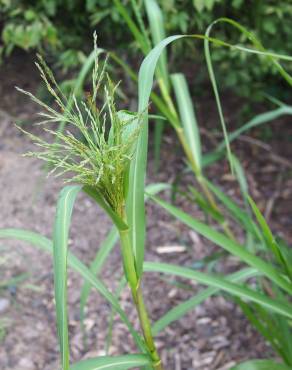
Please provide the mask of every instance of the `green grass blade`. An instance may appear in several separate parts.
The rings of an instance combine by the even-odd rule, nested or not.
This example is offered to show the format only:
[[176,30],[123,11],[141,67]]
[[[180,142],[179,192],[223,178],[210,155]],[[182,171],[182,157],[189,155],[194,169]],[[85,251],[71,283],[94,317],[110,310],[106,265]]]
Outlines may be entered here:
[[149,199],[149,195],[155,195],[165,190],[168,190],[172,187],[167,183],[150,183],[152,184],[148,184],[145,189],[145,201],[147,201]]
[[[154,92],[152,90],[151,95],[151,99],[158,109],[163,115],[170,123],[173,127],[178,127],[179,123],[177,119],[169,109],[169,107],[167,106],[162,98]],[[117,64],[121,66],[132,80],[137,83],[138,81],[138,77],[137,75],[132,68],[114,53],[110,51],[109,55]]]
[[282,347],[283,347],[282,352],[284,352],[283,360],[285,360],[285,363],[291,366],[292,366],[292,352],[291,331],[291,327],[287,324],[287,320],[284,318],[280,316],[277,317],[277,321],[278,335],[279,333],[278,338],[276,337],[280,343]]
[[[97,279],[87,267],[75,256],[69,251],[68,254],[68,265],[80,275],[84,280],[92,285],[114,308],[128,328],[134,339],[138,347],[142,352],[146,351],[145,346],[140,337],[140,336],[129,321],[127,316],[114,296],[99,279]],[[0,238],[21,240],[29,243],[35,247],[47,252],[53,255],[53,246],[51,241],[45,237],[37,233],[21,229],[0,229]]]
[[220,98],[215,75],[211,58],[209,40],[208,38],[212,28],[212,23],[208,28],[205,34],[207,38],[204,39],[204,48],[207,67],[210,79],[212,85],[215,98],[218,111],[222,129],[223,131],[225,143],[226,144],[227,154],[231,170],[233,172],[232,160],[231,155],[231,150],[230,145],[228,139],[228,135],[224,117]]
[[282,364],[276,362],[272,360],[252,360],[250,361],[244,362],[231,368],[230,370],[292,370],[292,368]]
[[[135,155],[131,163],[129,182],[129,190],[127,202],[127,212],[128,220],[131,231],[131,235],[133,250],[135,256],[138,276],[142,275],[143,267],[145,240],[145,217],[144,194],[145,178],[147,157],[148,137],[148,119],[146,113],[143,118],[142,126],[139,136]],[[182,37],[183,36],[172,36],[164,40],[155,47],[147,56],[144,60],[140,68],[138,80],[139,92],[139,104],[138,109],[141,114],[148,109],[149,100],[152,88],[155,69],[159,58],[163,50],[169,43]]]
[[[163,14],[160,8],[155,0],[144,0],[147,15],[149,22],[150,30],[154,46],[158,44],[166,37],[164,26]],[[167,64],[167,55],[165,49],[161,54],[158,63],[157,67],[158,71],[158,78],[161,78],[163,80],[167,90],[169,89],[169,78]]]
[[180,73],[170,75],[179,109],[180,116],[184,131],[185,136],[189,145],[190,150],[192,154],[194,162],[196,166],[196,172],[199,176],[202,168],[201,161],[201,150],[200,135],[197,120],[195,114],[194,108],[189,91],[186,80],[185,76]]
[[[278,329],[271,320],[271,317],[267,317],[272,324],[272,328],[266,324],[267,322],[264,317],[260,314],[259,309],[256,315],[254,310],[259,307],[263,307],[256,305],[251,305],[245,302],[238,298],[236,298],[235,301],[239,306],[244,314],[250,322],[256,329],[270,344],[276,352],[278,352],[282,358],[284,354],[279,343],[278,333]],[[283,321],[286,321],[285,317]],[[282,336],[282,332],[280,335]]]
[[187,268],[178,266],[172,264],[148,262],[144,262],[144,271],[158,272],[177,276],[197,281],[205,285],[212,286],[236,296],[259,304],[271,311],[275,312],[291,319],[292,317],[292,305],[281,300],[272,299],[268,297],[242,285],[236,284],[227,280],[227,279],[217,276],[207,274]]
[[260,211],[256,204],[250,196],[248,196],[248,200],[255,216],[260,226],[266,240],[268,244],[271,247],[272,251],[275,247],[276,242],[270,228],[267,223],[264,217]]
[[256,236],[260,240],[262,240],[260,231],[256,224],[252,220],[246,211],[242,210],[231,198],[227,196],[216,186],[212,183],[205,179],[205,183],[212,192],[218,199],[226,208],[230,213],[234,220],[235,220],[241,225],[248,231]]
[[62,189],[58,198],[56,214],[55,218],[53,235],[54,277],[55,294],[56,316],[59,341],[61,357],[62,367],[63,370],[69,370],[69,349],[68,328],[67,305],[67,261],[68,243],[69,231],[74,203],[77,195],[83,186],[71,185]]
[[142,34],[145,40],[145,44],[146,42],[150,51],[151,47],[151,42],[149,36],[148,31],[146,28],[143,18],[144,14],[143,15],[141,10],[142,6],[142,1],[134,0],[130,0],[131,2],[132,8],[136,18],[140,31]]
[[[236,46],[233,48],[240,50],[250,53],[254,53],[256,54],[263,55],[274,65],[285,80],[292,86],[292,78],[285,70],[280,64],[276,58],[280,58],[280,54],[276,57],[276,52],[274,56],[267,52],[260,42],[255,36],[254,34],[250,32],[244,27],[237,22],[231,19],[225,18],[220,18],[215,21],[211,23],[207,30],[205,34],[204,43],[205,54],[208,70],[214,93],[221,123],[224,135],[224,144],[226,147],[230,165],[232,170],[232,164],[230,144],[228,136],[225,122],[221,103],[214,71],[211,58],[210,49],[210,42],[213,38],[210,38],[210,34],[215,24],[222,23],[227,23],[231,25],[237,29],[243,34],[252,42],[256,49],[256,50],[249,49],[244,47]],[[287,58],[290,60],[291,56]]]
[[[279,108],[266,112],[257,115],[245,124],[233,132],[228,135],[228,139],[229,143],[230,143],[236,139],[243,133],[249,130],[250,129],[272,121],[282,116],[283,115],[292,115],[292,107],[284,105]],[[224,149],[226,145],[226,143],[224,139],[219,145],[215,151],[220,151]]]
[[191,186],[189,186],[189,190],[192,195],[195,202],[198,206],[202,209],[206,216],[210,216],[220,224],[223,226],[226,221],[226,220],[222,212],[218,209],[214,209],[202,194],[195,187]]
[[261,212],[260,211],[256,204],[250,196],[248,196],[248,200],[259,224],[263,233],[266,244],[271,251],[274,255],[278,263],[283,266],[287,273],[287,274],[290,278],[291,279],[290,267],[287,262],[288,262],[284,255],[282,254],[281,249],[275,239],[270,228]]
[[224,152],[222,151],[217,151],[215,150],[212,152],[207,153],[202,156],[202,168],[205,168],[216,162],[220,160],[224,157]]
[[85,83],[86,78],[89,73],[90,72],[95,60],[96,56],[100,54],[105,52],[105,50],[98,48],[96,52],[94,49],[88,56],[81,69],[78,75],[75,83],[74,88],[73,94],[78,95],[82,92],[84,83]]
[[162,143],[164,128],[165,130],[165,122],[164,122],[161,120],[156,120],[154,126],[154,138],[153,142],[154,148],[154,163],[155,171],[157,172],[159,168],[160,162],[160,156]]
[[[228,138],[229,144],[235,140],[242,134],[255,127],[271,122],[276,119],[284,115],[292,115],[292,107],[284,105],[279,108],[266,112],[259,114],[254,117],[249,121],[233,132],[228,134]],[[204,155],[202,159],[202,163],[203,167],[208,166],[213,163],[222,158],[224,154],[223,151],[226,146],[226,142],[224,138],[222,141],[213,152]]]
[[[145,233],[145,225],[144,188],[147,156],[148,136],[148,118],[146,113],[141,124],[141,128],[134,157],[131,163],[130,174],[129,193],[127,201],[127,212],[128,220],[131,230],[131,239],[133,247],[133,251],[136,262],[138,276],[141,275],[143,268]],[[217,45],[242,50],[242,47],[232,45],[220,40],[200,35],[174,35],[163,40],[153,49],[150,52],[143,61],[139,71],[138,82],[138,111],[142,114],[147,111],[153,83],[154,73],[160,56],[166,46],[172,42],[187,37],[206,40]],[[268,56],[270,53],[254,50],[250,50],[245,48],[244,52],[252,52]],[[292,61],[292,57],[276,54],[272,57],[280,58]],[[227,134],[225,129],[225,134],[226,145],[229,146]]]
[[0,229],[0,238],[3,239],[13,239],[26,242],[31,244],[41,250],[47,252],[51,254],[53,254],[53,246],[51,240],[37,233],[22,229],[6,228],[8,229]]
[[[277,69],[278,71],[282,76],[289,84],[290,85],[292,85],[292,77],[286,71],[279,62],[278,63],[277,57],[270,55],[261,43],[253,33],[249,31],[243,26],[239,23],[235,21],[232,19],[224,17],[221,17],[213,22],[209,27],[210,31],[214,27],[215,24],[224,23],[228,24],[235,28],[239,31],[250,41],[251,41],[254,46],[258,51],[263,53],[267,55],[267,60],[273,64]],[[207,34],[209,35],[210,32]]]
[[121,15],[127,24],[131,32],[138,44],[144,54],[146,54],[149,52],[150,48],[143,34],[138,28],[135,23],[131,18],[129,15],[129,13],[126,8],[122,3],[120,0],[114,0],[115,6],[118,11]]
[[246,202],[246,198],[248,193],[248,185],[244,170],[237,156],[233,154],[232,153],[232,157],[234,172],[234,174],[239,184],[240,189],[244,199]]
[[1,281],[0,284],[0,289],[3,289],[8,288],[13,286],[14,287],[20,284],[24,281],[29,278],[30,274],[28,273],[22,273],[24,274],[20,274],[7,280]]
[[134,354],[130,355],[126,355],[113,357],[111,356],[105,356],[84,360],[70,366],[70,370],[125,370],[134,368],[148,365],[150,364],[148,356],[141,354]]
[[[170,310],[158,320],[154,324],[152,328],[153,330],[153,334],[156,335],[160,332],[171,323],[178,320],[182,317],[188,312],[206,300],[206,299],[220,291],[220,289],[214,287],[210,287],[202,291],[192,298],[176,306]],[[245,280],[256,275],[257,275],[257,270],[250,268],[242,270],[230,275],[230,276],[226,277],[227,281],[236,282],[241,280]]]
[[198,221],[184,212],[162,200],[154,196],[151,196],[152,199],[168,212],[185,224],[217,245],[221,247],[237,257],[249,265],[255,268],[273,282],[290,294],[292,293],[292,286],[270,265],[260,258],[247,251],[244,246],[240,245],[228,238],[224,235],[214,230],[210,227]]

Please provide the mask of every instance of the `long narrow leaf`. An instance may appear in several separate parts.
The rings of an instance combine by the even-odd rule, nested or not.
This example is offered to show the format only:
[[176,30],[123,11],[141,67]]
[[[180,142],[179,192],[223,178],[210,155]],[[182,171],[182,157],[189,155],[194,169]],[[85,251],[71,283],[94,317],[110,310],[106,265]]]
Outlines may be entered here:
[[70,366],[70,370],[125,370],[148,365],[150,364],[148,356],[142,354],[138,355],[132,354],[134,355],[126,355],[113,357],[109,356],[105,356],[84,360]]
[[149,51],[149,46],[146,39],[145,38],[129,15],[129,13],[125,7],[120,0],[114,0],[115,6],[118,11],[121,15],[127,24],[134,37],[144,54],[147,54]]
[[[130,174],[129,195],[127,201],[127,214],[130,227],[133,250],[135,256],[138,276],[142,274],[145,243],[145,209],[143,199],[147,156],[148,136],[148,118],[146,113],[141,124],[141,128],[134,158],[131,163]],[[200,35],[174,35],[163,40],[154,48],[150,52],[143,61],[139,71],[138,84],[138,111],[142,114],[147,111],[150,96],[152,88],[155,69],[160,56],[166,46],[172,42],[184,38],[190,38],[206,40],[219,46],[223,46],[248,52],[263,55],[270,58],[277,58],[291,61],[292,57],[273,53],[245,48],[237,45],[232,45],[220,40]],[[226,143],[229,146],[225,125],[222,124]]]
[[180,73],[170,75],[179,109],[181,121],[184,129],[184,133],[189,145],[189,147],[196,165],[196,171],[199,176],[201,172],[201,147],[199,130],[197,120],[195,114],[194,108],[188,88],[186,80],[184,75]]
[[209,42],[209,35],[211,31],[212,25],[210,25],[207,30],[205,35],[208,37],[204,39],[204,46],[206,62],[210,79],[212,85],[218,111],[222,129],[223,130],[224,138],[226,146],[228,158],[231,170],[233,171],[231,154],[230,143],[229,145],[227,130],[223,113],[223,111],[220,98],[214,71],[212,62],[211,58]]
[[257,38],[254,33],[253,33],[249,31],[243,26],[239,23],[235,21],[232,19],[224,17],[221,17],[216,20],[210,25],[208,35],[209,35],[212,28],[216,25],[220,23],[225,23],[230,25],[235,28],[243,34],[253,45],[257,50],[257,51],[261,52],[266,55],[268,61],[275,66],[284,79],[288,82],[291,87],[292,83],[292,78],[290,74],[286,71],[276,58],[269,54],[262,44]]
[[[266,112],[259,114],[254,117],[249,121],[233,132],[229,134],[228,135],[228,142],[230,143],[236,139],[243,133],[253,128],[270,122],[282,116],[283,115],[292,115],[292,107],[285,105],[276,109]],[[226,144],[227,143],[224,139],[218,146],[215,151],[220,151],[225,148]]]
[[[131,163],[130,173],[129,190],[127,202],[127,210],[128,222],[130,226],[133,251],[135,256],[138,276],[142,275],[143,267],[145,240],[145,214],[144,197],[145,177],[147,157],[148,137],[148,118],[145,113],[143,120],[141,129],[134,158]],[[140,68],[138,80],[139,92],[139,104],[138,108],[139,112],[143,114],[147,109],[152,88],[155,69],[159,58],[164,49],[169,43],[184,36],[173,36],[163,40],[150,52],[144,60]]]
[[[158,44],[166,37],[165,33],[163,15],[161,10],[155,0],[144,0],[148,19],[149,21],[150,30],[154,46]],[[161,54],[157,65],[158,71],[158,79],[161,78],[166,86],[167,90],[169,87],[169,80],[167,64],[167,55],[165,49]]]
[[207,274],[187,268],[178,266],[172,264],[148,262],[144,262],[144,271],[158,272],[181,277],[188,279],[194,280],[208,286],[216,287],[233,295],[249,301],[257,303],[268,309],[291,319],[292,317],[292,305],[281,300],[272,299],[251,289],[241,285],[231,282],[224,278]]
[[[234,20],[222,17],[218,19],[211,23],[207,30],[205,34],[204,42],[204,46],[206,61],[210,78],[212,84],[217,106],[222,127],[224,135],[224,144],[226,147],[230,165],[232,170],[232,162],[230,144],[225,122],[221,103],[214,71],[211,58],[210,47],[210,34],[214,26],[219,23],[226,23],[231,25],[237,29],[243,34],[252,42],[256,49],[254,53],[265,55],[267,59],[275,66],[286,81],[292,86],[292,78],[285,70],[274,56],[270,55],[255,36],[254,34],[250,32],[244,27]],[[250,49],[236,46],[235,48],[240,49],[247,52],[252,52]]]
[[151,196],[152,199],[166,210],[176,218],[193,229],[197,232],[216,244],[242,260],[252,267],[256,268],[260,272],[276,283],[279,286],[290,294],[292,293],[292,286],[275,269],[263,260],[249,252],[242,246],[233,241],[222,234],[214,230],[210,227],[198,221],[189,215],[177,208],[158,198],[154,196]]
[[[264,315],[260,314],[259,306],[262,312],[263,308],[258,305],[251,305],[242,301],[242,300],[238,298],[234,300],[239,306],[244,314],[251,323],[256,329],[270,344],[277,353],[284,359],[285,355],[282,350],[280,345],[281,341],[279,341],[278,332],[282,338],[282,333],[279,333],[279,327],[275,326],[270,315]],[[285,317],[283,321],[287,322]],[[268,316],[268,320],[266,320],[266,316]],[[271,325],[267,325],[267,323],[271,323]],[[255,313],[254,311],[255,308]]]
[[272,360],[253,360],[245,362],[244,362],[231,368],[230,370],[291,370],[292,368],[274,361]]
[[270,228],[261,212],[260,211],[256,204],[251,197],[248,196],[248,200],[259,224],[261,228],[263,234],[266,241],[266,244],[271,251],[274,255],[278,263],[283,266],[286,271],[287,274],[290,278],[292,281],[291,269],[286,258],[285,257],[282,252],[281,249],[275,239]]
[[154,166],[155,172],[157,172],[159,168],[160,163],[161,151],[163,136],[164,131],[165,127],[165,122],[161,120],[155,120],[154,129],[153,145],[154,147]]
[[[210,287],[200,292],[195,296],[180,304],[176,306],[170,310],[158,320],[154,324],[152,328],[154,335],[158,334],[162,330],[171,323],[178,320],[188,312],[206,300],[206,299],[220,291],[220,289],[214,287]],[[258,274],[256,270],[251,268],[246,269],[242,270],[230,275],[225,278],[229,281],[234,282],[245,280]]]
[[205,179],[205,183],[208,187],[214,194],[219,200],[229,211],[234,220],[235,220],[240,224],[248,231],[252,233],[260,240],[262,239],[261,234],[258,227],[257,226],[250,217],[247,212],[241,209],[231,198],[227,196],[216,186],[212,183]]
[[67,263],[68,241],[69,231],[74,203],[77,195],[83,186],[71,185],[62,189],[57,204],[57,208],[54,225],[53,239],[54,273],[55,298],[56,310],[56,316],[62,366],[63,370],[69,370],[69,346],[68,329],[67,306]]

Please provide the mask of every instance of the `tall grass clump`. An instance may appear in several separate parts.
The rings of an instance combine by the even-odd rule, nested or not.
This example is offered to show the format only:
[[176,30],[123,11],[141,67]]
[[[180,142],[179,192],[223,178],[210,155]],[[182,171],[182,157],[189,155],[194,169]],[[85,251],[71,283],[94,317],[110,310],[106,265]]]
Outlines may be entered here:
[[[53,137],[51,143],[37,136],[27,133],[41,151],[27,153],[26,156],[36,157],[48,163],[53,174],[65,177],[65,182],[76,183],[104,209],[111,218],[119,233],[123,260],[124,272],[132,293],[133,301],[136,307],[140,322],[144,340],[144,344],[154,369],[162,369],[162,365],[153,340],[150,323],[141,288],[141,281],[136,269],[136,263],[130,236],[126,208],[126,202],[129,185],[129,172],[139,134],[142,114],[133,113],[117,110],[115,102],[115,91],[117,87],[111,80],[104,68],[100,70],[98,63],[98,51],[95,43],[96,57],[92,75],[92,92],[86,101],[77,102],[76,96],[72,96],[73,106],[68,108],[68,101],[61,91],[51,71],[42,59],[37,63],[41,76],[54,99],[58,111],[45,104],[28,92],[18,89],[40,105],[46,111],[39,114],[43,119],[38,125],[45,125],[44,131]],[[60,292],[58,265],[62,256],[58,250],[60,242],[61,228],[58,224],[63,222],[64,212],[60,207],[57,211],[56,221],[55,276],[55,285],[56,297]],[[61,198],[73,196],[80,187],[66,187]],[[51,123],[65,122],[64,131],[54,130],[47,127]],[[63,359],[63,369],[68,368],[69,363],[68,353]],[[103,103],[98,107],[98,97],[103,99]],[[64,315],[63,309],[60,305],[60,315]],[[61,342],[66,338],[59,334]]]
[[[228,135],[219,93],[220,86],[218,87],[212,62],[210,44],[220,47],[224,46],[234,54],[234,51],[258,54],[262,58],[261,62],[277,70],[287,83],[291,85],[291,77],[279,63],[276,55],[269,54],[255,35],[233,19],[221,18],[211,24],[204,35],[176,35],[171,42],[185,38],[195,40],[203,40],[207,68],[212,86],[219,115],[219,119],[224,137],[221,143],[210,153],[203,153],[201,142],[200,127],[187,79],[183,73],[176,71],[175,66],[170,68],[168,60],[168,52],[165,47],[159,57],[155,74],[157,88],[151,92],[151,100],[161,116],[165,117],[166,121],[156,119],[154,123],[154,147],[155,161],[158,168],[160,157],[160,150],[165,126],[168,124],[174,129],[185,155],[188,170],[192,172],[200,190],[194,198],[206,214],[220,215],[216,220],[226,235],[235,239],[230,226],[230,220],[223,215],[218,201],[208,185],[208,181],[205,170],[207,166],[224,158],[227,152],[230,168],[234,170],[233,161],[230,147],[230,143],[252,127],[265,124],[280,116],[292,113],[291,107],[284,104],[277,108],[257,116],[232,133]],[[145,0],[139,4],[136,0],[131,1],[133,13],[131,18],[125,6],[121,0],[115,0],[116,7],[126,23],[142,53],[146,56],[153,47],[164,42],[166,35],[164,15],[157,0]],[[245,38],[249,43],[249,47],[238,44],[231,45],[225,41],[212,38],[211,34],[214,28],[220,26],[230,27],[231,31],[238,35],[238,39]],[[134,80],[138,81],[134,71],[112,52],[111,57],[122,66],[125,70]],[[144,6],[147,17],[142,17]],[[170,72],[171,68],[175,72]]]
[[[127,369],[135,367],[162,370],[163,366],[153,337],[174,321],[209,297],[222,291],[229,294],[236,300],[250,320],[271,344],[282,360],[281,365],[273,359],[262,361],[253,361],[239,367],[246,366],[258,370],[269,367],[276,370],[287,369],[292,365],[290,325],[292,317],[292,306],[290,300],[292,289],[291,254],[288,248],[277,243],[270,229],[253,200],[248,195],[248,189],[242,178],[241,168],[230,152],[229,156],[237,169],[248,208],[243,210],[216,187],[204,178],[205,194],[212,194],[212,198],[221,203],[244,230],[253,236],[257,248],[253,250],[239,243],[225,228],[222,233],[205,223],[201,222],[174,206],[157,197],[156,193],[166,188],[166,184],[157,184],[145,188],[148,141],[148,107],[151,94],[156,66],[162,75],[164,70],[159,63],[166,47],[173,42],[187,37],[203,39],[228,48],[234,46],[208,36],[194,36],[177,35],[162,39],[147,55],[140,68],[138,78],[138,112],[121,111],[116,107],[115,94],[117,86],[110,79],[104,68],[99,69],[96,42],[94,52],[95,58],[92,79],[92,92],[85,101],[79,101],[74,95],[68,98],[62,92],[49,68],[41,59],[37,65],[49,91],[54,98],[55,106],[48,106],[30,93],[20,90],[42,107],[40,124],[52,140],[47,141],[29,133],[30,138],[39,146],[39,151],[26,153],[47,162],[55,175],[62,176],[67,184],[60,193],[57,205],[52,241],[34,232],[17,229],[0,230],[0,238],[17,238],[53,254],[56,312],[62,370]],[[79,273],[85,281],[81,296],[81,308],[85,305],[90,289],[94,288],[106,299],[124,322],[132,336],[137,348],[137,353],[120,356],[104,356],[70,364],[67,306],[67,265]],[[150,198],[177,219],[241,261],[242,268],[231,275],[205,273],[188,267],[145,261],[145,236],[146,232],[145,197]],[[67,250],[72,212],[77,195],[82,190],[103,208],[112,221],[113,228],[89,268],[79,259]],[[209,287],[189,300],[173,308],[152,325],[144,300],[142,284],[143,273],[149,271],[171,275],[197,281]],[[130,289],[140,322],[140,331],[135,330],[128,317],[120,305],[117,296],[112,294],[97,275],[117,240],[117,234],[120,240],[124,277]],[[185,118],[184,128],[188,145],[193,154],[198,152],[196,137],[197,131],[183,109],[192,109],[191,100],[186,92],[184,79],[180,76],[173,77],[182,118]],[[270,58],[276,58],[275,54],[256,49],[248,51],[258,53]],[[271,330],[271,322],[274,328],[282,328],[285,340]],[[64,131],[56,130],[49,125],[64,122]],[[276,57],[290,60],[290,57],[278,56]],[[227,136],[225,146],[230,142]],[[210,71],[210,60],[207,56]],[[164,93],[167,100],[167,89]]]

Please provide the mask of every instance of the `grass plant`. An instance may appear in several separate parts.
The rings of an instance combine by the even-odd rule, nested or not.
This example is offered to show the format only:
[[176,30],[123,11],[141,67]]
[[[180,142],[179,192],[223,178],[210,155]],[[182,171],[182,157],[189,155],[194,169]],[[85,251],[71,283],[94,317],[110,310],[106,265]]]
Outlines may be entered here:
[[[268,367],[275,369],[284,369],[292,366],[290,324],[292,317],[292,306],[290,300],[292,288],[291,254],[288,248],[277,242],[256,204],[248,195],[244,194],[250,210],[242,209],[203,176],[199,132],[185,80],[181,74],[167,78],[165,59],[160,59],[169,44],[187,37],[205,40],[207,60],[223,127],[224,123],[221,105],[208,49],[208,41],[220,46],[259,54],[275,63],[283,77],[290,83],[290,78],[276,59],[292,60],[292,58],[267,52],[261,48],[249,49],[201,35],[177,35],[162,39],[148,54],[141,65],[138,77],[138,112],[118,111],[115,101],[116,86],[108,76],[105,69],[100,69],[98,63],[98,48],[94,49],[95,60],[92,77],[92,92],[86,101],[80,102],[74,95],[68,98],[63,94],[46,64],[41,59],[38,65],[41,75],[54,99],[56,108],[45,104],[28,92],[22,91],[42,107],[40,123],[52,138],[51,142],[28,134],[41,150],[27,154],[45,160],[57,176],[62,176],[68,184],[63,188],[58,199],[52,241],[39,234],[27,230],[11,229],[0,230],[0,238],[14,238],[25,241],[53,255],[56,311],[62,370],[124,369],[137,368],[162,370],[163,366],[153,338],[158,332],[212,295],[222,291],[233,297],[241,306],[246,315],[270,343],[282,360],[282,364],[277,363],[274,359],[250,362],[237,368],[245,366],[258,370]],[[168,185],[158,184],[146,188],[146,195],[177,219],[241,261],[243,268],[232,275],[226,276],[197,271],[189,267],[145,261],[145,236],[146,230],[145,203],[145,183],[148,142],[148,107],[151,95],[156,68],[162,99],[152,94],[158,103],[165,108],[166,118],[172,117],[191,167],[201,183],[206,198],[213,210],[220,201],[243,229],[254,237],[257,248],[253,251],[240,244],[223,227],[223,233],[216,231],[210,226],[195,219],[181,210],[156,196],[159,191],[165,189]],[[81,297],[81,313],[86,302],[90,288],[95,288],[110,304],[124,322],[132,336],[137,348],[137,353],[118,356],[105,356],[70,364],[70,357],[67,306],[67,265],[79,273],[85,281]],[[69,233],[72,213],[77,196],[82,190],[103,208],[112,221],[113,228],[89,268],[68,250]],[[148,271],[194,280],[209,287],[189,300],[172,309],[152,325],[143,296],[142,279]],[[117,240],[118,235],[120,241],[124,276],[132,295],[133,304],[136,308],[140,324],[140,332],[135,329],[120,305],[117,296],[111,293],[97,276]],[[240,167],[229,149],[228,156],[240,181],[243,191],[247,191]],[[170,82],[174,86],[179,108],[177,114],[170,96]],[[64,122],[64,131],[48,129],[48,125]],[[271,330],[271,321],[274,328],[278,328],[285,340]],[[225,131],[225,146],[229,146],[229,136]],[[154,0],[146,2],[148,7],[154,7]],[[128,20],[135,32],[141,31]],[[143,48],[148,49],[146,39]],[[140,36],[145,34],[144,28]]]
[[[291,85],[291,77],[281,65],[278,60],[275,53],[268,53],[256,36],[236,21],[226,18],[220,18],[212,23],[208,28],[205,35],[190,35],[176,36],[175,39],[187,38],[203,40],[207,67],[212,85],[221,124],[224,135],[224,139],[213,152],[204,154],[201,148],[201,140],[199,126],[186,77],[181,73],[169,73],[167,50],[163,49],[159,57],[155,74],[158,89],[158,93],[151,92],[151,99],[161,115],[165,117],[175,131],[185,155],[188,167],[194,175],[211,213],[220,213],[220,209],[216,198],[207,185],[204,167],[224,158],[227,150],[230,166],[233,170],[230,143],[238,138],[240,134],[256,126],[265,124],[282,115],[292,113],[291,107],[283,104],[277,109],[259,115],[229,135],[227,131],[214,71],[211,59],[210,43],[216,46],[224,46],[240,52],[244,51],[261,55],[266,59],[266,63],[277,69],[281,76]],[[166,36],[163,14],[156,0],[147,0],[143,2],[146,12],[148,21],[148,27],[142,22],[141,7],[139,8],[136,0],[131,1],[137,21],[129,17],[126,8],[120,0],[114,0],[117,8],[130,30],[137,44],[145,56],[149,53],[151,47],[163,42]],[[219,24],[227,25],[251,42],[253,49],[238,45],[231,45],[226,42],[210,37],[212,29]],[[156,163],[159,163],[159,156],[165,122],[156,122],[154,128],[154,151],[156,155]],[[135,74],[126,64],[119,60],[116,56],[112,55],[115,61],[119,63],[132,78],[137,81]],[[228,236],[232,235],[228,219],[224,219],[220,224],[223,230]],[[282,56],[284,60],[290,59],[286,56]]]

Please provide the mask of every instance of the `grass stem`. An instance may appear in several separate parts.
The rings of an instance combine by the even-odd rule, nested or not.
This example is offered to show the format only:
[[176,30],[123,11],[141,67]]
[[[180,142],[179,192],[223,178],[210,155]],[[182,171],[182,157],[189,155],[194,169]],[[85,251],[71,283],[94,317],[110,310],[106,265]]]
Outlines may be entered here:
[[[143,294],[141,287],[141,281],[138,277],[136,271],[135,260],[131,243],[129,228],[125,230],[119,230],[121,244],[121,248],[125,273],[131,290],[133,300],[138,314],[140,325],[146,345],[150,355],[152,362],[153,369],[158,370],[163,370],[161,360],[156,348],[153,337],[151,328],[151,324],[146,306],[144,301]],[[126,219],[125,212],[123,212],[123,218],[126,223]]]

